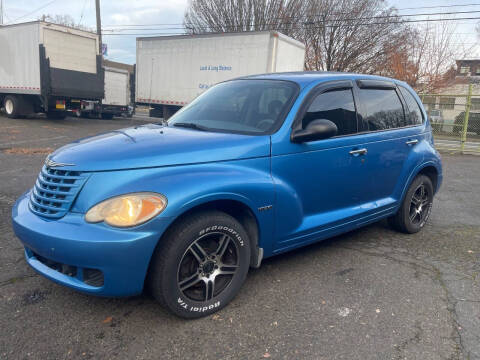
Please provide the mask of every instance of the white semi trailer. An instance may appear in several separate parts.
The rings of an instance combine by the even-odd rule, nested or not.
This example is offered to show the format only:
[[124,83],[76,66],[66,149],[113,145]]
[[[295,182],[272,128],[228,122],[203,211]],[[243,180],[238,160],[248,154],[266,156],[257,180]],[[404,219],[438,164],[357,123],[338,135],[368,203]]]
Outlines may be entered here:
[[4,106],[7,116],[14,118],[36,112],[45,112],[51,118],[62,118],[66,116],[66,111],[70,109],[73,101],[80,99],[101,100],[104,95],[104,75],[98,48],[98,36],[93,33],[55,24],[40,21],[0,26],[0,106]]
[[150,37],[137,38],[136,49],[136,84],[135,99],[137,105],[146,105],[150,107],[150,115],[167,119],[177,110],[191,101],[197,96],[211,86],[219,82],[234,78],[253,74],[290,71],[302,71],[304,67],[305,48],[304,44],[276,31],[253,32]]

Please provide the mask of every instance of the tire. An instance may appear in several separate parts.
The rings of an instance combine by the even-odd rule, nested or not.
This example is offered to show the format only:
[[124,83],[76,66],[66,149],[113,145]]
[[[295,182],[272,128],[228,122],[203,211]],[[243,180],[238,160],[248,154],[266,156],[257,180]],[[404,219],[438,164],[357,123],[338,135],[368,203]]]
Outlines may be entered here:
[[396,230],[405,233],[413,234],[421,230],[426,223],[430,215],[433,201],[434,190],[430,178],[424,175],[419,175],[414,179],[409,188],[397,213],[388,219],[390,225]]
[[153,108],[149,110],[149,117],[162,118],[163,118],[163,108]]
[[61,120],[65,119],[67,115],[68,114],[64,111],[50,111],[52,112],[47,112],[47,114],[46,114],[48,119]]
[[112,120],[114,116],[114,114],[108,113],[102,113],[101,116],[102,119],[108,120]]
[[185,318],[197,318],[209,315],[219,310],[229,303],[239,291],[248,273],[250,261],[250,245],[247,233],[239,222],[227,214],[217,211],[209,211],[192,215],[177,223],[168,231],[155,251],[149,271],[148,284],[151,292],[155,299],[177,316]]
[[8,118],[17,118],[21,115],[20,108],[20,102],[18,97],[9,95],[5,97],[4,102],[4,106],[6,114]]

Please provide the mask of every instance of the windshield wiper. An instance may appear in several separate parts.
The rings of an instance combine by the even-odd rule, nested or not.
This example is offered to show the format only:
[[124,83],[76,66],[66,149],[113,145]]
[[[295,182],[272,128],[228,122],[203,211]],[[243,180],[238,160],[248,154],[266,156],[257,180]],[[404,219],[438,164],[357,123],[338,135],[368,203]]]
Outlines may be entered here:
[[174,123],[173,126],[177,127],[181,127],[193,129],[203,131],[207,131],[211,130],[207,127],[193,123],[181,122],[177,122],[179,123]]

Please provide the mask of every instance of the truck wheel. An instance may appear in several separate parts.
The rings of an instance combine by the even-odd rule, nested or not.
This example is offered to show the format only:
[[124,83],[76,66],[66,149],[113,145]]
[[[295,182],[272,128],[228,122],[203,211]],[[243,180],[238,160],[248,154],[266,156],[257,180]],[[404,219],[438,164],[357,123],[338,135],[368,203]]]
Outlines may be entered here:
[[4,106],[7,117],[12,118],[17,118],[21,115],[20,112],[20,108],[19,99],[15,96],[13,96],[9,95],[5,97],[4,102]]
[[155,108],[153,108],[149,110],[149,117],[163,118],[163,109]]
[[242,225],[232,217],[222,212],[216,211],[208,211],[191,216],[176,224],[168,231],[155,251],[149,272],[148,284],[153,295],[158,301],[176,315],[185,318],[197,318],[209,315],[219,310],[229,303],[239,291],[247,275],[250,261],[250,246],[248,236]]
[[68,114],[64,111],[50,111],[52,112],[47,112],[47,114],[46,114],[48,119],[61,120],[65,119],[67,115]]
[[419,175],[414,180],[410,186],[398,211],[394,216],[388,218],[389,224],[396,230],[402,232],[411,234],[420,231],[423,227],[428,219],[430,214],[433,201],[433,186],[430,178],[424,175]]
[[164,105],[163,106],[163,116],[164,120],[167,120],[172,116],[181,108],[180,106]]
[[113,114],[107,113],[102,113],[101,116],[102,119],[108,120],[112,120],[114,116]]

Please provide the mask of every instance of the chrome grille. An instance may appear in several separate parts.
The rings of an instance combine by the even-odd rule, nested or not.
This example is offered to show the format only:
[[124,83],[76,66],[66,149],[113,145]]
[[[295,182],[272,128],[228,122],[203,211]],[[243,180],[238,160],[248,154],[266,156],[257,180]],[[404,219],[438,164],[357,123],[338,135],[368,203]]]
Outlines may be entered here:
[[31,211],[41,216],[52,218],[59,218],[63,216],[70,210],[71,206],[77,195],[87,178],[88,174],[75,171],[71,171],[44,166],[39,175],[31,194],[30,201],[30,207]]

